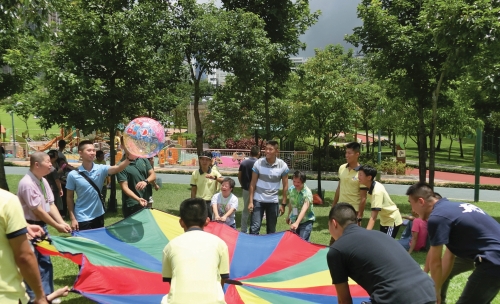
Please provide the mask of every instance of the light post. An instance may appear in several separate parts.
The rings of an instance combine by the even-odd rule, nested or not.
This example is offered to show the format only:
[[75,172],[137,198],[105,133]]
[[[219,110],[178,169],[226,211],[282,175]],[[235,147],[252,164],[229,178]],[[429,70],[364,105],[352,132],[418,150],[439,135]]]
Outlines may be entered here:
[[13,156],[15,159],[17,155],[16,152],[16,142],[15,135],[14,118],[14,112],[12,111],[10,111],[11,118],[12,124],[12,129],[13,147]]
[[[381,129],[379,126],[378,131],[378,153],[377,158],[378,164],[381,164],[381,155],[382,151],[381,144]],[[381,107],[379,107],[379,117],[380,119],[382,115],[382,111],[383,111]]]

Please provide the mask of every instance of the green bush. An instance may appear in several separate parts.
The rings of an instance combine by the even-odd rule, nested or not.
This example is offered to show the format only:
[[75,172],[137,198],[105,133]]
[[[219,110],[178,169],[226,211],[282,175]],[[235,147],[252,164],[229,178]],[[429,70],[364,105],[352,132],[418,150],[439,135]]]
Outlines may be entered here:
[[175,133],[170,136],[170,138],[173,140],[178,140],[179,137],[181,137],[187,140],[196,140],[196,134],[186,133]]

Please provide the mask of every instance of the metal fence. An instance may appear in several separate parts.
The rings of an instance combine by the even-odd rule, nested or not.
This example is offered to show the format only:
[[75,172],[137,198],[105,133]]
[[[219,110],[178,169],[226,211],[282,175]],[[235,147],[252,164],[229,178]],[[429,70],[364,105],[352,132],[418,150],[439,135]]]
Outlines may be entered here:
[[[160,167],[171,166],[198,166],[198,161],[197,150],[194,148],[187,148],[167,147],[160,151],[158,155],[158,163]],[[240,164],[244,159],[248,158],[250,154],[250,150],[224,149],[215,149],[211,151],[213,156],[214,164],[221,168],[238,170]],[[284,160],[291,170],[312,171],[312,153],[304,151],[280,151],[278,157]],[[7,158],[28,158],[30,154],[38,150],[38,147],[44,147],[45,142],[34,142],[24,143],[16,142],[14,147],[14,143],[4,143]],[[105,143],[94,143],[96,150],[103,150],[107,159],[109,159],[109,145]],[[77,162],[80,156],[75,152],[66,155],[69,162]],[[261,156],[265,157],[265,151],[261,151]],[[118,162],[121,158],[121,152],[117,157]],[[46,150],[55,148],[53,145]]]
[[[197,150],[193,148],[177,148],[173,147],[162,150],[158,155],[160,167],[169,166],[198,166],[198,161]],[[211,150],[215,164],[221,168],[228,168],[238,169],[241,162],[250,156],[249,150],[221,149]],[[279,156],[278,157],[284,160],[291,170],[297,170],[308,171],[312,170],[312,153],[300,151],[280,151]],[[265,151],[261,151],[261,156],[265,157]]]

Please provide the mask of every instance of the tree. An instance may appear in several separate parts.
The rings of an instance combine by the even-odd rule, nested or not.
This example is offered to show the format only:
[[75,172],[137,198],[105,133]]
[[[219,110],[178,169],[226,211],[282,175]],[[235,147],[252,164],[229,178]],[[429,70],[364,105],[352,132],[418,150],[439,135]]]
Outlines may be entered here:
[[266,60],[267,53],[271,47],[263,29],[264,25],[257,15],[239,10],[225,11],[211,3],[198,4],[195,0],[181,0],[170,4],[171,11],[175,14],[172,20],[175,30],[175,35],[180,43],[179,50],[190,64],[190,79],[193,86],[193,100],[194,116],[196,127],[196,140],[198,153],[202,153],[203,145],[203,137],[204,133],[199,111],[199,104],[201,97],[200,83],[203,74],[219,69],[232,73],[245,81],[250,82],[261,77],[263,64]]
[[[239,84],[239,79],[235,77],[227,77],[225,86],[219,88],[212,102],[208,103],[208,119],[213,122],[212,126],[210,130],[213,134],[219,134],[227,138],[243,137],[266,136],[265,131],[261,128],[266,124],[265,113],[265,108],[260,106],[256,106],[260,101],[261,93],[255,93],[260,87],[253,87],[252,89],[242,90],[244,87]],[[282,141],[286,139],[291,131],[288,127],[289,123],[289,113],[291,109],[289,101],[283,98],[274,98],[270,104],[268,110],[270,118],[269,121],[272,133]],[[280,95],[283,96],[290,90],[290,83],[294,83],[294,81],[287,81],[280,89]],[[243,113],[240,115],[235,115],[235,113]]]
[[254,109],[261,107],[264,109],[263,124],[265,131],[265,139],[272,139],[274,136],[272,129],[272,124],[273,116],[270,110],[274,99],[284,97],[282,88],[287,80],[292,67],[290,56],[297,55],[300,49],[305,49],[305,43],[301,42],[299,38],[311,26],[317,21],[320,11],[311,13],[309,7],[309,0],[303,0],[294,1],[290,0],[275,0],[271,1],[263,0],[252,1],[242,0],[222,0],[224,8],[231,11],[241,9],[257,14],[265,23],[264,29],[267,37],[273,46],[269,51],[269,55],[265,64],[265,74],[260,79],[255,79],[251,82],[241,81],[234,82],[233,85],[238,85],[240,91],[244,91],[253,96],[251,107]]
[[[315,50],[315,56],[300,67],[298,72],[299,78],[290,97],[296,105],[293,109],[293,127],[298,137],[312,137],[317,140],[318,151],[323,151],[326,155],[331,141],[341,132],[345,132],[353,128],[357,116],[352,109],[356,107],[353,96],[354,86],[353,79],[355,74],[353,53],[351,49],[345,54],[342,45],[329,45],[323,50]],[[318,177],[318,192],[321,196],[321,180],[322,158],[320,154],[317,161]]]
[[[46,36],[47,30],[46,22],[50,5],[50,1],[29,1],[7,0],[0,3],[0,66],[3,71],[0,71],[0,100],[4,100],[9,97],[17,93],[23,92],[26,80],[23,75],[19,70],[13,70],[6,57],[10,51],[18,48],[22,44],[19,42],[32,41],[42,41]],[[0,188],[9,191],[5,173],[3,158],[0,158]]]
[[[363,0],[358,7],[358,15],[364,22],[363,26],[355,28],[354,34],[346,38],[356,46],[361,45],[363,53],[372,55],[371,63],[378,77],[390,80],[391,84],[397,87],[401,98],[414,101],[418,123],[417,133],[418,137],[420,180],[426,181],[426,169],[425,158],[428,133],[430,137],[429,172],[429,182],[432,186],[434,182],[435,154],[435,137],[436,133],[438,100],[442,89],[446,89],[447,81],[452,80],[460,75],[462,67],[470,63],[472,58],[480,51],[482,45],[490,43],[489,32],[496,32],[498,9],[498,3],[484,0],[474,2],[445,0],[439,1],[426,1],[400,0],[396,1],[380,0]],[[432,109],[429,132],[426,132],[425,109]]]
[[[137,116],[145,115],[152,112],[152,105],[160,100],[159,95],[177,82],[182,71],[182,58],[175,50],[175,38],[165,31],[162,20],[167,16],[167,4],[162,3],[143,1],[139,3],[123,1],[103,1],[99,0],[70,2],[62,1],[54,1],[54,5],[61,19],[59,30],[52,35],[53,45],[46,53],[48,59],[44,72],[45,85],[49,93],[37,109],[37,114],[43,118],[46,125],[58,124],[79,129],[85,134],[98,130],[107,130],[112,137],[119,123],[125,122]],[[112,177],[110,203],[109,210],[116,210],[116,197],[114,177]],[[112,156],[115,151],[114,145],[110,145]],[[110,163],[114,166],[114,156]]]

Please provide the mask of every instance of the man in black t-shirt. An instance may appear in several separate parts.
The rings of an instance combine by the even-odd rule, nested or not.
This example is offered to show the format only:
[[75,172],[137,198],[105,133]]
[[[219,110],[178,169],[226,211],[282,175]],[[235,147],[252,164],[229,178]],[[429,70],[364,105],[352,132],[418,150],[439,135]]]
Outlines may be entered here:
[[[444,198],[437,200],[431,187],[425,183],[418,183],[408,188],[407,193],[412,209],[423,219],[428,221],[428,231],[431,246],[427,259],[429,263],[431,275],[436,284],[436,293],[440,297],[442,284],[450,273],[456,256],[465,259],[474,260],[475,266],[460,297],[457,302],[458,304],[471,303],[477,304],[490,303],[500,291],[500,224],[476,205],[465,203],[451,202]],[[443,245],[447,245],[443,256]]]
[[375,231],[365,229],[357,225],[356,212],[350,204],[344,203],[339,203],[330,210],[328,223],[330,234],[335,240],[327,255],[327,261],[332,281],[335,286],[339,303],[352,303],[348,281],[349,277],[366,290],[370,297],[371,303],[394,303],[417,304],[435,303],[436,297],[432,280],[420,267],[398,242],[389,236]]
[[244,205],[242,212],[241,221],[241,232],[247,233],[248,222],[249,212],[248,208],[249,200],[249,187],[252,177],[253,167],[255,162],[258,158],[260,154],[260,150],[258,146],[253,146],[250,151],[250,157],[242,161],[240,165],[238,175],[238,179],[242,189],[242,193]]

